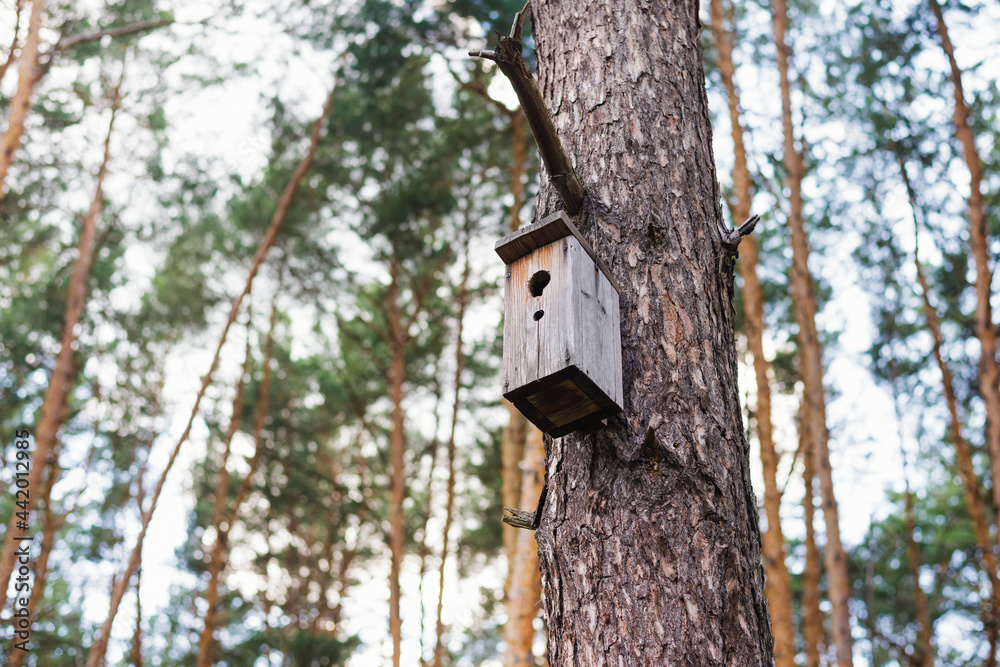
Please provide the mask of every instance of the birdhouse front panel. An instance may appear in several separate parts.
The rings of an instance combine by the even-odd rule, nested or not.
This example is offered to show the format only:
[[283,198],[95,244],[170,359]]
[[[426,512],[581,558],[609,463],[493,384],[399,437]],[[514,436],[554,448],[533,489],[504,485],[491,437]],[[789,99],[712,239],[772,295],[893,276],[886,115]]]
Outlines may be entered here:
[[504,395],[534,424],[556,438],[619,412],[622,404],[622,376],[618,292],[609,277],[595,259],[589,245],[578,234],[563,214],[555,224],[566,231],[566,236],[537,247],[532,246],[549,240],[554,234],[551,218],[521,231],[516,239],[526,253],[507,264],[505,286],[505,312],[503,366]]

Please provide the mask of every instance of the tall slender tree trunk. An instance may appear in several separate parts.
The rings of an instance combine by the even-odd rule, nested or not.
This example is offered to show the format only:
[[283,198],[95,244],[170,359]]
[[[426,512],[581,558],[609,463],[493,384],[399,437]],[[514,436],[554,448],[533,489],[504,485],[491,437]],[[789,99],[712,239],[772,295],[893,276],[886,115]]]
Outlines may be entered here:
[[[768,525],[763,535],[763,559],[766,577],[765,581],[774,638],[774,655],[776,667],[793,667],[795,655],[795,633],[792,618],[792,599],[790,578],[785,559],[784,537],[781,526],[780,511],[781,494],[777,482],[778,455],[774,445],[771,412],[770,366],[763,353],[763,333],[765,326],[763,310],[764,296],[757,273],[758,252],[756,238],[749,236],[741,242],[739,266],[743,280],[742,292],[747,340],[753,359],[756,384],[757,403],[754,415],[759,443],[764,482],[764,506]],[[733,180],[736,198],[732,210],[734,223],[749,219],[752,199],[750,174],[748,168],[741,121],[739,94],[736,88],[732,38],[724,26],[722,0],[710,0],[712,36],[717,55],[717,63],[727,94],[735,157],[733,169]]]
[[800,406],[800,446],[803,458],[803,479],[804,485],[803,506],[805,529],[805,563],[803,575],[803,592],[802,596],[803,618],[803,636],[805,647],[805,667],[819,667],[822,648],[825,642],[824,617],[820,604],[822,598],[821,585],[822,570],[820,553],[816,542],[815,529],[814,487],[815,475],[814,458],[811,451],[811,439],[808,431],[810,420],[808,416],[808,404],[803,400]]
[[914,592],[914,602],[918,625],[919,644],[916,648],[915,664],[921,667],[933,667],[934,661],[932,643],[932,635],[933,631],[928,610],[926,595],[920,583],[919,573],[920,559],[919,547],[915,538],[915,524],[913,506],[913,496],[907,483],[905,495],[905,539],[909,564],[909,569]]
[[[504,403],[508,410],[508,423],[503,432],[501,446],[502,468],[502,482],[501,495],[503,507],[517,507],[521,497],[522,476],[529,473],[521,469],[524,453],[527,419],[506,399]],[[526,120],[523,112],[520,108],[509,116],[508,126],[510,130],[512,146],[510,172],[510,191],[513,198],[508,227],[511,232],[517,231],[521,223],[520,213],[524,203],[524,185],[522,180],[526,172],[527,154]],[[507,558],[507,574],[505,582],[505,600],[510,603],[510,588],[514,573],[514,565],[519,537],[517,528],[504,524],[502,528],[504,551]]]
[[252,320],[248,307],[247,339],[245,357],[236,389],[231,412],[230,422],[224,437],[222,454],[220,458],[217,476],[213,512],[213,525],[215,529],[215,541],[210,558],[209,569],[209,580],[205,593],[205,598],[208,606],[199,643],[198,667],[211,667],[215,625],[219,595],[219,583],[225,562],[224,534],[228,534],[229,525],[226,521],[230,478],[227,466],[233,438],[240,427],[243,408],[245,385],[251,360],[250,327]]
[[[504,628],[504,639],[507,646],[505,656],[505,667],[522,667],[535,664],[531,651],[535,635],[533,622],[538,613],[541,585],[537,544],[532,534],[504,524],[503,528],[508,565],[508,574],[505,587],[508,621]],[[528,422],[513,405],[506,401],[510,414],[510,420],[504,435],[504,507],[536,507],[545,476],[545,467],[543,433]],[[520,226],[520,212],[525,200],[523,177],[526,172],[528,142],[524,112],[520,108],[511,113],[509,124],[512,140],[511,191],[513,198],[509,228],[515,232]]]
[[828,432],[826,422],[826,399],[823,381],[822,348],[815,321],[817,309],[811,274],[808,266],[809,252],[807,236],[804,228],[801,183],[804,173],[803,156],[796,147],[792,116],[788,67],[788,48],[786,43],[787,11],[785,0],[773,0],[773,26],[781,88],[784,161],[789,189],[789,212],[787,223],[792,239],[793,263],[789,281],[799,330],[798,343],[802,350],[800,371],[804,388],[803,399],[809,403],[809,433],[812,441],[810,447],[819,481],[827,538],[825,551],[833,642],[838,667],[853,665],[853,642],[850,630],[850,584],[847,559],[840,537],[838,509],[834,491],[828,446]]
[[403,327],[403,317],[399,303],[400,263],[394,256],[390,268],[391,281],[388,289],[386,309],[389,319],[392,348],[389,372],[390,397],[392,404],[390,443],[390,503],[389,508],[391,567],[390,572],[390,634],[393,642],[392,667],[399,667],[401,658],[402,622],[400,613],[401,599],[401,584],[400,577],[405,545],[405,530],[403,514],[403,505],[406,493],[405,468],[405,447],[404,418],[402,405],[405,376],[405,357],[407,341]]
[[[265,425],[267,420],[274,341],[273,335],[277,316],[276,304],[272,304],[272,312],[265,347],[253,429],[254,453],[249,462],[248,470],[241,481],[231,507],[225,514],[210,559],[210,583],[205,595],[209,605],[199,645],[198,667],[211,667],[214,644],[214,632],[220,612],[219,606],[221,581],[221,574],[228,557],[228,537],[251,490],[253,479],[263,458]],[[296,609],[297,603],[290,594],[288,609]],[[288,533],[294,534],[296,526],[294,516]],[[274,296],[276,300],[280,287]]]
[[442,535],[442,546],[438,577],[438,595],[435,626],[436,638],[432,667],[442,667],[445,653],[443,613],[446,563],[450,547],[450,533],[452,528],[455,493],[455,465],[456,455],[455,434],[460,406],[461,378],[465,363],[465,357],[463,347],[463,328],[466,309],[468,302],[468,291],[467,286],[471,269],[468,254],[468,246],[466,246],[465,264],[457,298],[458,303],[455,369],[453,386],[455,391],[452,409],[452,418],[447,445],[447,458],[448,474],[446,495],[445,520]]
[[142,568],[141,563],[136,570],[135,580],[136,600],[136,614],[135,625],[133,633],[131,651],[131,662],[133,667],[142,667],[143,663],[142,654],[142,617],[141,594],[141,578]]
[[1000,366],[997,361],[997,332],[993,321],[990,301],[991,293],[992,267],[990,262],[986,210],[981,190],[982,178],[982,163],[969,122],[969,111],[964,98],[962,72],[957,63],[941,7],[936,0],[928,0],[936,21],[938,35],[949,62],[954,94],[954,110],[953,119],[956,135],[961,145],[970,174],[970,191],[968,203],[968,215],[971,247],[976,273],[975,288],[977,301],[975,310],[976,334],[981,346],[979,373],[980,392],[985,404],[987,420],[986,438],[991,461],[994,516],[1000,538]]
[[6,183],[7,174],[23,137],[26,119],[30,110],[32,94],[38,78],[37,71],[41,21],[44,10],[44,0],[32,0],[32,6],[27,34],[21,52],[18,70],[19,74],[17,89],[10,102],[10,111],[7,128],[0,140],[0,203],[4,198],[7,190]]
[[[51,505],[51,494],[52,488],[58,478],[59,470],[58,460],[54,457],[49,466],[49,472],[41,498],[43,506],[42,516],[43,522],[42,538],[38,555],[34,563],[34,577],[27,607],[28,618],[34,620],[39,609],[46,589],[50,558],[57,534],[64,524],[67,515],[53,513]],[[22,667],[29,653],[25,651],[11,650],[7,667]]]
[[528,142],[525,116],[523,110],[519,108],[509,114],[509,127],[511,135],[511,163],[509,171],[510,189],[513,199],[510,213],[509,226],[510,231],[515,231],[521,226],[521,210],[525,203],[525,189],[524,178],[527,171],[527,157]]
[[988,650],[987,657],[984,667],[997,667],[998,637],[1000,637],[1000,627],[992,618],[985,623],[986,629]]
[[309,146],[305,155],[296,167],[280,197],[270,223],[253,257],[242,292],[233,301],[229,316],[218,341],[213,359],[196,396],[185,428],[173,449],[165,467],[158,480],[148,509],[143,513],[139,535],[124,570],[116,581],[112,589],[108,615],[95,637],[88,654],[86,667],[99,667],[104,661],[112,626],[132,573],[140,561],[143,544],[149,524],[156,509],[163,487],[183,445],[189,437],[199,410],[201,401],[211,383],[230,329],[237,317],[243,301],[251,291],[253,282],[284,223],[304,176],[311,167],[317,151],[325,122],[332,108],[334,93],[333,89],[326,100],[321,114],[312,125]]
[[[104,143],[103,158],[98,174],[93,198],[81,226],[73,272],[69,283],[58,352],[41,408],[41,416],[35,431],[35,450],[28,479],[27,513],[33,512],[37,499],[35,492],[39,490],[45,465],[58,455],[58,433],[63,423],[63,416],[77,372],[73,359],[78,329],[87,301],[87,285],[91,271],[98,218],[102,210],[104,182],[108,172],[110,157],[110,142],[120,101],[120,83],[113,93],[110,121]],[[17,514],[12,511],[8,524],[0,559],[0,610],[6,606],[8,584],[16,561],[17,538],[25,532],[18,528]]]
[[[537,537],[552,666],[686,664],[772,665],[772,645],[760,557],[760,535],[737,388],[732,297],[735,248],[730,235],[723,235],[702,61],[699,3],[692,0],[625,0],[617,3],[552,0],[532,7],[542,95],[587,195],[576,222],[611,269],[620,287],[625,412],[594,431],[547,441],[547,496]],[[559,209],[555,188],[546,181],[537,205],[540,216]]]
[[973,533],[981,555],[980,567],[984,570],[991,584],[991,615],[995,618],[1000,608],[1000,575],[994,549],[994,541],[990,535],[988,515],[985,502],[981,494],[982,485],[974,469],[971,447],[963,432],[953,377],[943,351],[943,338],[937,309],[930,300],[930,287],[919,257],[919,239],[923,209],[919,205],[902,156],[897,155],[903,181],[906,188],[914,220],[917,243],[914,254],[914,263],[921,295],[924,314],[933,344],[932,352],[941,374],[942,388],[949,413],[949,423],[951,438],[955,451],[955,460],[962,482],[965,500],[973,526]]
[[437,464],[437,454],[440,447],[440,408],[442,400],[441,384],[439,378],[441,356],[439,355],[435,362],[433,374],[435,381],[435,390],[433,416],[434,427],[432,440],[429,446],[430,462],[426,484],[426,490],[421,519],[421,538],[417,547],[419,563],[418,586],[418,598],[420,605],[420,628],[419,632],[421,665],[425,663],[424,657],[425,653],[426,613],[424,590],[425,578],[428,571],[427,560],[430,553],[428,541],[428,525],[432,513],[434,494],[434,477]]
[[[521,466],[524,454],[526,430],[529,425],[525,418],[511,402],[503,400],[508,412],[508,424],[504,427],[501,444],[502,471],[501,490],[502,506],[507,507],[519,507],[523,472]],[[502,530],[504,551],[507,558],[507,574],[504,587],[506,600],[510,600],[510,588],[514,571],[514,563],[518,539],[518,529],[504,523]]]
[[[538,546],[533,532],[519,529],[514,559],[511,569],[513,573],[508,599],[507,612],[508,620],[504,627],[504,640],[507,646],[505,656],[505,667],[535,667],[536,661],[533,652],[535,632],[533,623],[539,608],[541,593],[541,582],[539,572]],[[543,433],[536,427],[529,424],[524,453],[525,474],[522,480],[521,497],[517,507],[526,508],[536,507],[543,489],[545,480],[545,451]]]

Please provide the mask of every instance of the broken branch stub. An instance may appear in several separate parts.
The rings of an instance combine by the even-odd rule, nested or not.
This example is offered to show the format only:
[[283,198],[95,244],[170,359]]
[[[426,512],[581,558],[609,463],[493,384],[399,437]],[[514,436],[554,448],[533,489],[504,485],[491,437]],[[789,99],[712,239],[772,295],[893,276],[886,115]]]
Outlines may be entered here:
[[523,109],[545,167],[569,214],[576,215],[581,209],[585,193],[560,142],[550,115],[545,106],[538,87],[522,58],[522,44],[521,39],[523,20],[528,6],[528,2],[515,17],[510,36],[498,35],[499,42],[495,50],[471,50],[469,56],[486,58],[496,63],[503,74],[509,79]]

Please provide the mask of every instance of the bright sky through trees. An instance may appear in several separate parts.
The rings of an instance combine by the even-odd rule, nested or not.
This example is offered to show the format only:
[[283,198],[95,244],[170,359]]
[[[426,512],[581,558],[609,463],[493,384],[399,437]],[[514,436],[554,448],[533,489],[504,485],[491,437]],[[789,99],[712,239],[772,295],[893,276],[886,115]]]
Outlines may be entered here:
[[[259,439],[263,460],[232,528],[214,656],[231,664],[277,664],[289,654],[356,666],[389,664],[390,479],[403,474],[402,665],[432,661],[447,481],[446,450],[456,390],[456,499],[442,602],[447,665],[503,665],[504,582],[508,563],[500,541],[500,437],[507,420],[499,385],[503,266],[492,246],[507,230],[511,196],[509,118],[497,107],[517,108],[513,90],[492,64],[465,55],[507,31],[521,3],[502,0],[188,3],[162,0],[50,2],[41,18],[38,77],[0,207],[0,427],[4,440],[0,500],[4,525],[14,509],[14,430],[36,425],[57,352],[81,221],[92,201],[116,83],[121,87],[83,312],[73,347],[70,398],[62,408],[52,497],[31,514],[35,535],[61,516],[32,640],[57,666],[86,660],[96,630],[107,618],[109,581],[122,572],[139,532],[140,514],[182,430],[254,251],[310,142],[310,129],[333,89],[331,112],[272,251],[225,344],[218,369],[149,526],[141,563],[141,618],[131,584],[113,625],[107,664],[127,664],[137,642],[147,665],[191,664],[202,628],[208,555],[219,532],[212,511],[223,438],[249,341],[248,395],[228,463],[232,500],[256,450],[254,428],[272,298],[277,305],[270,399]],[[992,488],[978,373],[967,207],[969,172],[954,134],[952,82],[926,2],[795,2],[789,8],[791,102],[807,166],[802,186],[823,349],[832,470],[850,576],[854,664],[901,664],[917,642],[902,526],[904,481],[914,490],[921,580],[930,601],[937,664],[983,664],[989,643],[988,581],[980,570],[952,451],[946,410],[916,287],[914,214],[891,147],[906,150],[924,220],[919,241],[984,499]],[[773,363],[773,408],[782,522],[793,592],[793,623],[800,623],[804,563],[797,326],[788,286],[787,187],[770,1],[726,4],[753,188],[765,306],[764,354]],[[996,262],[1000,179],[997,141],[1000,2],[943,3],[983,165],[990,257]],[[32,0],[0,0],[0,85],[0,132],[7,131]],[[709,35],[703,34],[716,167],[724,198],[732,194],[733,146],[726,99]],[[764,487],[754,421],[755,385],[740,298],[736,298],[739,389],[758,505]],[[400,383],[404,471],[389,459],[394,426],[390,359],[403,340]],[[462,338],[466,366],[455,381],[458,299],[467,237],[470,272]],[[545,179],[530,143],[523,222],[530,222]],[[11,602],[0,613],[3,652],[12,633]],[[546,641],[540,613],[533,638],[539,657]],[[395,315],[406,327],[393,339]]]

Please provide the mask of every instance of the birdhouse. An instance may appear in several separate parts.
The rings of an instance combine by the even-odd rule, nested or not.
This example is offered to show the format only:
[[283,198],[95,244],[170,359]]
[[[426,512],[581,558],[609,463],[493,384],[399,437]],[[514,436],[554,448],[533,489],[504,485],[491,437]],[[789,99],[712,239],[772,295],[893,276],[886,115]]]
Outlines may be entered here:
[[620,412],[623,401],[621,349],[618,285],[608,269],[563,211],[502,238],[494,248],[506,265],[503,353],[503,395],[544,432],[557,438]]

